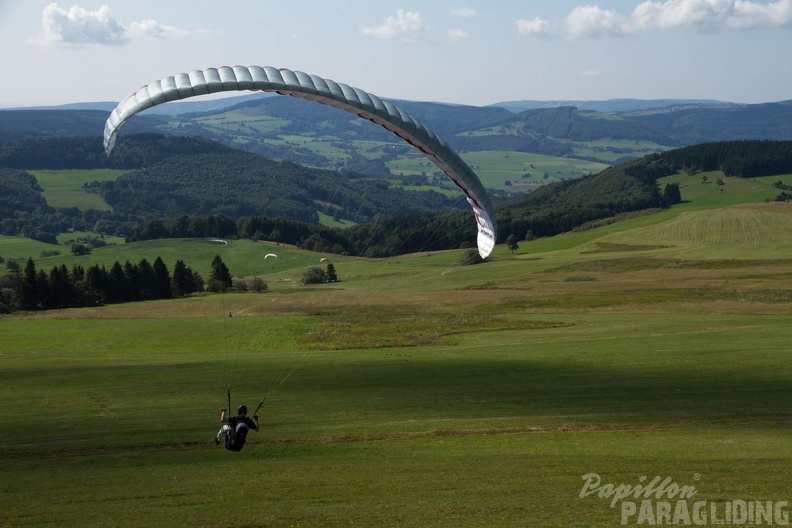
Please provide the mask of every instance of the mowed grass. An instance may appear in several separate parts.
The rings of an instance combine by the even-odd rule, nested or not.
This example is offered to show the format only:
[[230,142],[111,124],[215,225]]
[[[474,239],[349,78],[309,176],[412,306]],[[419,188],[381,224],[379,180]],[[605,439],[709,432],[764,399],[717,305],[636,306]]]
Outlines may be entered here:
[[[0,319],[0,417],[0,488],[4,497],[0,526],[75,525],[148,526],[166,517],[172,526],[223,526],[240,510],[248,526],[617,526],[620,511],[596,495],[579,499],[584,473],[600,473],[604,482],[638,484],[640,476],[660,476],[697,489],[696,500],[787,500],[792,450],[792,370],[787,339],[792,317],[789,259],[756,258],[749,260],[691,258],[670,229],[664,244],[631,247],[606,241],[614,226],[586,232],[588,242],[538,253],[511,253],[502,249],[487,265],[460,266],[460,251],[382,260],[333,259],[343,282],[315,287],[274,287],[265,294],[204,295],[187,299],[7,316]],[[265,395],[262,432],[252,433],[242,453],[230,453],[209,443],[230,382],[234,404],[254,406]],[[234,242],[208,249],[279,252],[281,259],[262,263],[275,268],[312,255],[291,248]],[[636,230],[658,227],[640,216],[629,221]],[[234,257],[240,265],[250,254],[243,252]],[[41,426],[31,427],[31,413]]]
[[[633,216],[603,227],[521,244],[514,254],[500,246],[486,265],[463,266],[463,251],[452,251],[373,260],[330,256],[342,282],[311,287],[298,285],[303,271],[324,256],[273,244],[233,241],[227,245],[196,241],[155,241],[96,249],[89,259],[184,258],[202,273],[219,253],[235,275],[264,276],[271,288],[264,294],[203,295],[186,299],[14,315],[0,318],[0,490],[4,496],[0,526],[76,525],[149,526],[166,518],[172,526],[224,526],[242,510],[244,526],[620,526],[620,509],[597,495],[579,498],[584,473],[599,473],[604,483],[637,485],[641,476],[671,478],[679,485],[696,486],[696,500],[788,501],[792,439],[792,370],[787,336],[792,322],[792,211],[786,204],[764,203],[750,187],[742,197],[730,181],[719,190],[657,214]],[[230,383],[234,405],[254,405],[266,395],[262,428],[239,454],[209,444]],[[68,255],[41,260],[72,263]]]
[[0,235],[0,256],[6,261],[13,259],[20,261],[24,261],[31,257],[37,259],[42,252],[49,251],[59,251],[63,253],[68,252],[69,248],[60,245],[50,244],[18,236]]
[[[249,525],[464,526],[468,525],[609,526],[617,524],[617,515],[603,500],[577,498],[584,473],[599,472],[611,482],[635,481],[642,475],[663,475],[698,487],[704,500],[734,495],[780,500],[788,482],[784,462],[792,453],[789,426],[790,375],[785,333],[792,317],[575,314],[530,314],[493,308],[510,326],[476,315],[458,325],[435,325],[434,343],[407,347],[403,337],[386,329],[414,330],[416,319],[441,320],[430,300],[409,319],[384,313],[371,317],[365,309],[327,300],[325,307],[346,306],[332,315],[274,313],[271,305],[291,301],[275,295],[236,319],[217,314],[219,298],[159,303],[153,315],[146,305],[79,311],[54,318],[8,318],[0,321],[5,339],[0,397],[4,426],[0,432],[5,525],[93,525],[114,511],[113,526],[148,525],[170,512],[178,513],[168,524],[220,526],[230,512],[247,504]],[[225,380],[231,375],[235,403],[253,404],[265,394],[264,427],[240,454],[230,454],[207,443],[217,426],[217,407],[225,403]],[[371,335],[393,335],[390,345],[376,348],[332,347],[343,335],[328,338],[327,347],[307,349],[303,341],[341,319]],[[32,509],[24,506],[43,493],[52,498]],[[29,429],[30,409],[46,427]],[[229,473],[242,480],[227,495]],[[236,297],[226,296],[224,308],[235,307]]]
[[99,194],[85,192],[82,185],[95,181],[112,181],[129,171],[110,169],[81,170],[75,169],[73,170],[32,170],[26,171],[35,176],[43,191],[43,195],[49,205],[53,207],[76,207],[82,209],[94,209],[102,211],[111,211],[110,207]]

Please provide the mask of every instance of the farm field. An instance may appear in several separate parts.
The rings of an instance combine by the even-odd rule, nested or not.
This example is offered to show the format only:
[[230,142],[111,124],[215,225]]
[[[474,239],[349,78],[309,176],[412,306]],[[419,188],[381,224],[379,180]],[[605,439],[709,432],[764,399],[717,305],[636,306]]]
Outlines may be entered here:
[[640,157],[646,155],[657,152],[663,152],[672,148],[649,141],[623,140],[593,140],[595,141],[581,142],[569,141],[573,146],[574,155],[583,158],[595,158],[613,163],[626,156]]
[[[570,158],[563,158],[539,154],[507,151],[482,151],[461,154],[462,158],[475,170],[485,187],[493,189],[510,189],[505,184],[508,180],[513,184],[542,184],[560,180],[577,178],[592,173],[600,172],[608,166],[602,163]],[[439,170],[422,156],[409,154],[386,163],[392,173],[408,175],[425,173],[431,174]],[[529,177],[523,178],[526,173]],[[545,172],[548,176],[544,177]]]
[[[361,122],[358,138],[339,138],[328,123],[318,123],[314,135],[281,134],[279,130],[291,123],[286,120],[266,115],[250,115],[241,109],[221,114],[194,118],[196,123],[216,133],[234,135],[236,143],[243,145],[251,141],[259,141],[272,147],[272,158],[288,158],[292,149],[308,150],[325,160],[318,168],[343,168],[355,155],[375,160],[386,154],[396,154],[396,158],[385,161],[394,176],[437,173],[439,169],[411,147],[401,142],[378,141],[369,137],[379,128]],[[487,188],[523,192],[530,188],[519,185],[538,185],[598,172],[607,167],[607,163],[521,152],[499,151],[475,151],[462,154],[463,159],[474,168]],[[639,156],[665,149],[655,143],[613,140],[576,144],[576,155],[610,161],[629,155]],[[607,149],[622,149],[621,153],[604,152]],[[504,185],[509,180],[514,186]]]
[[77,207],[81,209],[95,209],[108,212],[112,208],[97,194],[85,192],[82,188],[83,184],[95,181],[103,181],[114,180],[128,171],[112,169],[97,169],[87,170],[76,169],[72,170],[32,170],[26,171],[34,176],[43,190],[43,195],[50,207]]
[[[580,497],[585,475],[596,472],[604,483],[637,485],[641,476],[670,478],[679,486],[695,486],[697,501],[708,501],[723,518],[727,500],[790,502],[789,461],[792,456],[792,374],[788,338],[792,317],[792,209],[783,203],[763,203],[764,181],[742,189],[728,178],[723,185],[685,183],[702,194],[668,211],[635,217],[594,229],[521,244],[514,254],[500,246],[486,265],[462,266],[461,251],[414,255],[382,260],[331,257],[342,282],[307,288],[296,284],[304,266],[317,265],[321,255],[262,243],[234,241],[227,245],[181,241],[157,241],[96,249],[90,257],[98,261],[182,256],[193,268],[219,251],[234,275],[260,275],[271,285],[268,293],[207,295],[178,300],[2,316],[0,358],[0,488],[5,499],[0,511],[0,526],[78,525],[149,526],[166,517],[172,526],[223,526],[240,510],[250,526],[619,526],[623,510],[596,494]],[[233,454],[210,444],[230,384],[233,404],[264,402],[262,431],[251,433],[244,451]],[[63,255],[40,260],[70,265],[73,257]],[[281,254],[277,261],[254,258],[272,252]],[[29,428],[31,412],[44,425]]]

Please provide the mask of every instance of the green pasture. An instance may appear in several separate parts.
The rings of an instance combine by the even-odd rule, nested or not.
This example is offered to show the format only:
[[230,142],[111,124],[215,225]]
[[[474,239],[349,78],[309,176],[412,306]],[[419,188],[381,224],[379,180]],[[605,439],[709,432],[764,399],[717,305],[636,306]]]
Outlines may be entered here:
[[[596,472],[607,482],[636,482],[643,475],[668,477],[699,490],[698,500],[747,499],[787,500],[788,460],[792,453],[789,403],[792,391],[786,331],[792,321],[788,302],[780,315],[697,313],[615,313],[553,309],[536,312],[529,308],[530,295],[514,289],[483,298],[471,290],[453,307],[430,295],[415,301],[405,280],[403,291],[390,297],[334,290],[252,296],[230,295],[72,311],[43,317],[22,315],[0,319],[3,341],[0,402],[4,427],[0,429],[0,487],[6,500],[0,516],[3,526],[74,525],[147,526],[167,515],[172,526],[222,526],[234,511],[244,510],[250,526],[615,526],[620,514],[598,497],[578,498],[584,474]],[[265,395],[262,432],[250,433],[248,446],[238,454],[210,445],[230,381],[233,403],[253,405]],[[30,427],[31,412],[44,427]],[[542,275],[527,282],[541,288]]]
[[124,244],[126,240],[122,237],[105,235],[99,235],[93,232],[75,231],[71,231],[66,233],[62,233],[56,238],[60,244],[64,244],[77,243],[81,240],[89,238],[96,238],[101,237],[108,245],[113,244]]
[[208,128],[227,133],[231,132],[265,134],[272,134],[277,132],[283,127],[288,125],[291,121],[262,114],[250,115],[243,110],[237,110],[223,113],[218,115],[213,115],[194,118],[194,121]]
[[[662,190],[666,183],[678,183],[682,197],[684,202],[691,202],[691,207],[702,208],[719,207],[744,203],[762,202],[766,200],[773,200],[781,191],[770,186],[774,182],[784,178],[784,176],[778,176],[762,179],[751,179],[725,176],[721,171],[711,171],[692,174],[683,173],[659,179],[658,184]],[[723,181],[724,185],[719,185],[715,182],[719,179]]]
[[0,255],[6,262],[10,259],[14,259],[18,261],[24,261],[31,257],[38,259],[41,253],[47,251],[58,251],[65,253],[71,251],[67,247],[58,245],[50,244],[18,236],[0,235]]
[[585,142],[569,141],[564,141],[572,144],[575,157],[595,158],[604,162],[612,163],[626,156],[641,157],[650,154],[670,150],[672,147],[662,145],[649,141],[623,140],[612,139],[608,140],[604,139]]
[[[482,151],[465,153],[461,155],[465,161],[478,175],[485,187],[496,189],[518,189],[518,184],[539,184],[580,177],[592,173],[598,173],[608,165],[584,160],[529,153],[506,151]],[[428,175],[438,172],[437,168],[423,156],[415,155],[406,155],[385,163],[394,175],[412,175],[424,173]],[[510,181],[514,186],[505,187],[505,181]],[[548,179],[544,178],[544,173],[548,173]],[[530,174],[529,178],[524,178],[524,174]]]
[[356,225],[356,223],[348,220],[343,219],[335,220],[332,216],[319,212],[319,223],[326,226],[335,228],[344,229]]
[[72,170],[28,170],[36,179],[43,190],[43,195],[49,205],[53,207],[76,207],[82,209],[95,209],[105,211],[112,209],[98,194],[84,192],[82,185],[95,181],[110,181],[116,179],[128,171],[112,169],[92,169],[88,170],[74,169]]
[[[182,260],[190,267],[207,279],[211,271],[211,262],[215,256],[220,256],[235,276],[262,276],[277,281],[282,277],[286,277],[290,280],[299,280],[306,268],[315,265],[325,267],[318,261],[326,255],[296,250],[288,246],[282,246],[275,243],[255,242],[248,240],[229,240],[227,244],[200,239],[164,239],[151,241],[114,245],[95,249],[88,255],[76,256],[67,251],[61,255],[43,258],[34,258],[38,269],[48,270],[55,266],[65,265],[69,268],[77,264],[87,267],[96,263],[109,269],[116,260],[122,264],[127,260],[136,263],[145,257],[150,263],[160,256],[171,271],[177,260]],[[270,259],[263,259],[269,253],[278,254],[281,258],[274,262]],[[343,258],[327,255],[332,259]],[[65,246],[49,246],[57,248]]]
[[[766,201],[772,181],[679,174],[662,180],[680,182],[684,203],[662,211],[629,214],[556,237],[521,243],[514,253],[499,245],[486,264],[465,265],[465,251],[423,253],[388,259],[366,259],[317,254],[275,244],[247,241],[160,240],[99,248],[84,258],[64,255],[36,260],[40,268],[163,257],[170,268],[178,257],[207,277],[212,258],[219,254],[236,277],[263,276],[270,288],[264,293],[205,294],[184,299],[0,316],[0,493],[0,526],[149,526],[165,519],[172,526],[228,526],[243,511],[242,526],[469,526],[608,527],[621,525],[620,508],[595,495],[580,498],[584,474],[599,473],[603,483],[634,485],[657,476],[697,489],[695,500],[721,504],[728,500],[790,502],[789,461],[792,456],[792,370],[788,336],[792,321],[792,206]],[[244,451],[232,454],[210,443],[230,386],[233,405],[255,406],[265,396],[261,432],[251,432]],[[339,283],[301,287],[300,276],[326,256],[338,271]]]

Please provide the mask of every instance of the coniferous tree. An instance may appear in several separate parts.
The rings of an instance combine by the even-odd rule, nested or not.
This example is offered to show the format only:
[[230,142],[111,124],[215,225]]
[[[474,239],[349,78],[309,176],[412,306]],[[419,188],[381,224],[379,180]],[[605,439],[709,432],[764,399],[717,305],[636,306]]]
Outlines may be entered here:
[[670,183],[665,186],[663,193],[663,201],[668,205],[680,203],[682,199],[680,189],[678,183]]
[[140,284],[140,298],[146,300],[155,299],[156,282],[153,268],[146,258],[144,258],[138,263],[137,268]]
[[177,297],[187,296],[196,291],[192,273],[182,260],[177,260],[177,261],[174,267],[171,284],[171,288],[174,296]]
[[141,299],[143,288],[143,284],[138,267],[127,261],[126,261],[123,267],[125,276],[127,283],[127,288],[128,300],[133,301]]
[[161,299],[170,298],[173,294],[171,283],[171,279],[169,271],[163,260],[159,257],[157,257],[154,262],[153,267],[155,286],[155,298]]
[[210,283],[213,283],[214,287],[222,291],[232,286],[232,279],[231,274],[227,266],[223,262],[220,256],[216,256],[211,263],[212,271],[210,275]]
[[48,274],[42,270],[39,270],[36,275],[36,280],[37,306],[45,310],[51,307],[51,292],[49,288]]
[[31,257],[29,258],[22,273],[18,295],[18,304],[22,310],[34,310],[38,307],[39,301],[39,297],[37,276],[35,264]]
[[105,301],[109,303],[125,302],[129,300],[127,279],[122,267],[118,261],[116,261],[111,268],[107,276],[106,289],[105,288],[106,296]]
[[326,271],[326,277],[327,281],[332,282],[337,282],[338,279],[337,276],[334,265],[332,263],[328,263]]
[[107,273],[105,268],[95,265],[90,267],[86,271],[86,291],[90,293],[92,290],[96,295],[96,303],[103,303],[107,301]]

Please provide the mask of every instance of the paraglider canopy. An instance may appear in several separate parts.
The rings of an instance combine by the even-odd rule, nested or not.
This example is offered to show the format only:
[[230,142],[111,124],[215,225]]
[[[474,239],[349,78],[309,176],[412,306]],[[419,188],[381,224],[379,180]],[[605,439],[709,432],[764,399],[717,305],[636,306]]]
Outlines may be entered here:
[[394,105],[362,90],[316,76],[283,68],[252,66],[226,66],[183,73],[156,81],[142,87],[130,95],[113,110],[105,125],[104,138],[105,151],[108,156],[114,147],[119,129],[125,121],[137,113],[156,105],[195,96],[227,91],[259,90],[311,100],[338,108],[378,124],[395,134],[419,150],[454,182],[465,196],[475,215],[478,231],[477,243],[481,257],[486,258],[495,246],[497,229],[493,205],[478,177],[453,149],[420,121]]
[[329,261],[327,258],[321,258],[320,261],[320,263],[325,263]]
[[277,254],[271,253],[264,256],[265,260],[268,258],[272,258],[279,259],[279,257]]

